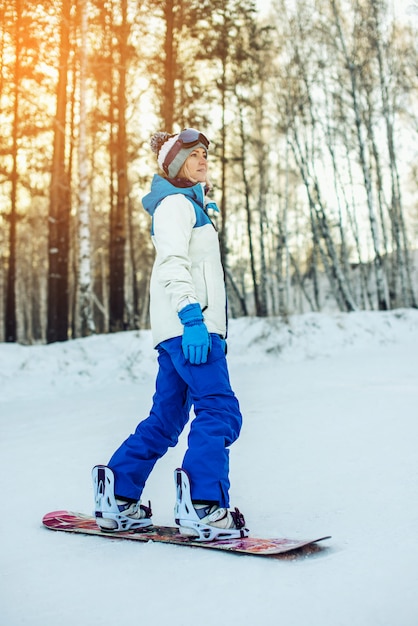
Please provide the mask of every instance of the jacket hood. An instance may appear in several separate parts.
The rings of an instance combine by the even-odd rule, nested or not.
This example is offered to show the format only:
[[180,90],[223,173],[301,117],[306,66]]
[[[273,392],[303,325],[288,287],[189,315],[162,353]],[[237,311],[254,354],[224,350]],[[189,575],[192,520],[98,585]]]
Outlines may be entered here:
[[170,195],[181,194],[192,200],[193,200],[203,207],[204,205],[204,193],[202,185],[199,183],[189,187],[177,187],[168,180],[157,174],[153,178],[150,192],[142,198],[142,203],[146,211],[152,216],[160,203],[166,196]]

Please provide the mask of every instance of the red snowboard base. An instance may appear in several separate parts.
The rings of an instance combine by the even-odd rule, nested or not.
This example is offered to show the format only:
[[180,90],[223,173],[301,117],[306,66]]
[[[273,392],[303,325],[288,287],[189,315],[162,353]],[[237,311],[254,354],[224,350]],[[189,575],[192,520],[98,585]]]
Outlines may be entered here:
[[153,526],[140,531],[104,532],[98,528],[93,517],[78,513],[63,510],[47,513],[42,520],[43,525],[52,530],[90,535],[95,535],[116,540],[127,540],[145,542],[157,542],[216,550],[234,553],[267,556],[273,557],[302,550],[312,552],[319,550],[316,546],[318,542],[330,538],[329,536],[308,540],[282,538],[268,539],[249,537],[239,539],[221,540],[209,542],[196,542],[180,535],[177,528],[164,526]]

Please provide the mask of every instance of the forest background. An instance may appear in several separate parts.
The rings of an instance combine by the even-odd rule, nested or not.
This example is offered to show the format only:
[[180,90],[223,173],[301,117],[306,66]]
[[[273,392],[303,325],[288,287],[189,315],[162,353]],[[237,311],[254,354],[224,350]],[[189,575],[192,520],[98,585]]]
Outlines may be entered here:
[[195,126],[209,136],[211,176],[220,213],[212,216],[219,232],[231,316],[282,316],[309,311],[387,310],[398,307],[417,307],[418,169],[417,165],[418,99],[418,4],[389,3],[384,0],[273,0],[267,13],[251,0],[143,0],[43,0],[0,0],[0,341],[28,343],[63,341],[71,337],[148,327],[149,281],[154,255],[150,237],[150,221],[140,204],[158,167],[148,142],[156,130],[176,131]]

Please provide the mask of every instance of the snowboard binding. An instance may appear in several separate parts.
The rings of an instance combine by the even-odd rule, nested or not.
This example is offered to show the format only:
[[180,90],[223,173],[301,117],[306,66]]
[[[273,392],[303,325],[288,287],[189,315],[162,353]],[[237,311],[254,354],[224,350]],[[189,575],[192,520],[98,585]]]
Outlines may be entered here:
[[179,468],[175,472],[176,490],[177,494],[174,514],[176,523],[179,527],[180,534],[196,541],[209,541],[233,539],[247,537],[249,532],[245,525],[245,519],[238,509],[234,511],[229,511],[223,508],[215,506],[213,511],[202,519],[199,516],[194,506],[191,498],[190,481],[187,474],[184,470]]
[[114,493],[114,473],[109,467],[101,465],[93,467],[92,474],[94,489],[95,507],[94,514],[97,524],[102,531],[127,531],[141,529],[145,529],[152,525],[151,516],[152,514],[150,502],[148,507],[140,504],[140,502],[135,503],[131,503],[119,500],[119,505]]

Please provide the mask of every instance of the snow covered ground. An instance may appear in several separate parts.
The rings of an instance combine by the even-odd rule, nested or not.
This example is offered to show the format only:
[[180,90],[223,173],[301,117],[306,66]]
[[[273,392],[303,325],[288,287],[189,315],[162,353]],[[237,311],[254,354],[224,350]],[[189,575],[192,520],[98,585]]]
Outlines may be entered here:
[[[117,624],[143,624],[160,626],[280,624],[284,626],[416,626],[418,622],[418,311],[402,310],[388,313],[310,314],[292,318],[289,328],[277,320],[241,319],[230,322],[229,359],[231,378],[246,420],[241,437],[231,450],[232,503],[241,508],[254,535],[303,537],[333,535],[318,554],[287,561],[236,556],[172,546],[123,542],[54,533],[40,526],[43,513],[56,509],[92,511],[91,466],[107,461],[114,449],[148,412],[153,391],[156,362],[149,331],[95,337],[47,346],[0,345],[0,472],[2,485],[0,619],[1,626],[113,626]],[[173,469],[181,463],[187,436],[158,463],[143,496],[152,500],[155,519],[171,525],[174,500]]]

